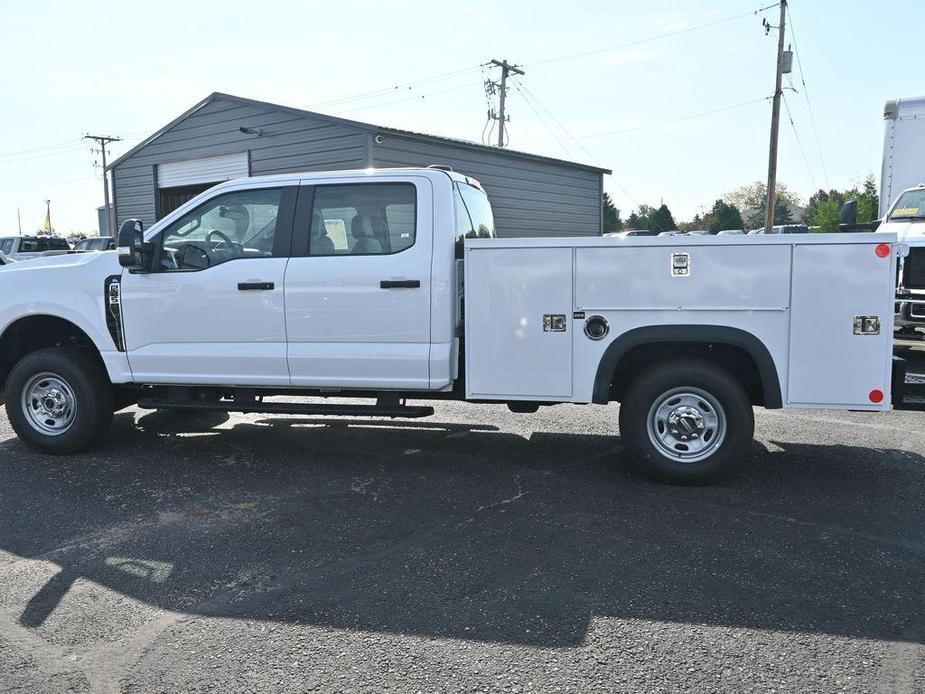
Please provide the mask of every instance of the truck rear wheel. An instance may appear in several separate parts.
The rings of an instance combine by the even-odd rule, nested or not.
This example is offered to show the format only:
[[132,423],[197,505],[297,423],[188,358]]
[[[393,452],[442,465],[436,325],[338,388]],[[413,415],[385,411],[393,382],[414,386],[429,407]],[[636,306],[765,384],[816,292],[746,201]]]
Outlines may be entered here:
[[8,417],[12,427],[22,441],[38,451],[53,454],[68,454],[87,449],[99,441],[107,431],[113,416],[113,389],[102,367],[90,354],[75,349],[54,347],[42,349],[25,356],[15,365],[9,375],[6,388]]
[[726,473],[747,455],[754,432],[754,417],[751,402],[738,380],[726,370],[710,362],[690,359],[652,366],[636,378],[627,389],[620,408],[619,419],[621,435],[629,458],[642,472],[660,481],[679,484],[702,484],[716,479]]

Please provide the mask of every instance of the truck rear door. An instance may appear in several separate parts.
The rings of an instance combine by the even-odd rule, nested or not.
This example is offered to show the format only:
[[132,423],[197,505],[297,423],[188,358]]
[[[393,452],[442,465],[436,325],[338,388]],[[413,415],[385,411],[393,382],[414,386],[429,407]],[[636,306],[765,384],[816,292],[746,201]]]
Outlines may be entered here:
[[433,197],[431,181],[425,177],[397,176],[338,180],[329,184],[302,184],[296,214],[294,248],[286,272],[286,325],[288,340],[288,362],[292,385],[352,389],[428,389],[431,330],[431,270],[433,246]]

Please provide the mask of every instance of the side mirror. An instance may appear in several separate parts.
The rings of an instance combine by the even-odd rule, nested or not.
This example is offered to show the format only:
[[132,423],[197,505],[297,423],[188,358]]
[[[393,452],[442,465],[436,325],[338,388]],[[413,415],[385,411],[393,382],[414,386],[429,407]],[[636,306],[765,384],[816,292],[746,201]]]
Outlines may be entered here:
[[851,200],[844,203],[840,212],[840,224],[845,225],[853,225],[857,224],[857,200]]
[[117,250],[119,262],[122,267],[142,269],[144,264],[144,254],[143,223],[137,219],[129,219],[121,224],[117,240]]

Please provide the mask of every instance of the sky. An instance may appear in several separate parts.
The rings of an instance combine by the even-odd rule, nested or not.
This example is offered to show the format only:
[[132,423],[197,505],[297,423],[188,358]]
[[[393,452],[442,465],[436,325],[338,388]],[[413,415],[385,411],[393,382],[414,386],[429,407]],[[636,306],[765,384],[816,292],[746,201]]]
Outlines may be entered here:
[[[625,216],[637,205],[667,203],[678,221],[689,219],[731,190],[766,177],[777,33],[765,36],[762,17],[777,25],[778,8],[753,13],[772,0],[620,0],[561,3],[525,0],[448,2],[411,0],[315,2],[310,0],[106,2],[0,0],[0,234],[17,233],[17,208],[26,234],[41,227],[48,198],[57,232],[97,232],[96,207],[102,205],[102,177],[84,133],[120,136],[124,140],[109,146],[112,160],[215,90],[383,125],[480,141],[486,121],[485,77],[497,74],[479,66],[492,58],[509,60],[526,70],[508,95],[510,148],[612,168],[604,184]],[[880,169],[883,140],[882,105],[889,98],[925,95],[922,73],[921,0],[791,0],[787,41],[796,49],[792,87],[784,92],[794,126],[783,109],[778,178],[805,200],[818,188],[845,188]]]

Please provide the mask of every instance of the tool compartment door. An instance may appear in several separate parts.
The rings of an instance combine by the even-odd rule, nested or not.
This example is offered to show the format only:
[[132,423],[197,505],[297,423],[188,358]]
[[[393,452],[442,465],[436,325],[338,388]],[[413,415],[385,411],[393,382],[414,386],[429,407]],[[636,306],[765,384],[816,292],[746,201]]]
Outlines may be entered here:
[[[892,316],[895,257],[892,252],[885,258],[876,255],[877,244],[795,244],[793,251],[790,358],[788,404],[795,407],[802,405],[885,409],[889,404],[893,322]],[[879,335],[854,335],[855,316],[878,316],[881,322]],[[881,390],[885,397],[878,407],[869,396],[873,390]]]
[[[572,392],[572,248],[531,248],[466,248],[465,306],[466,386],[467,397],[473,399],[527,400],[570,400]],[[544,331],[544,315],[563,316],[565,331]]]

